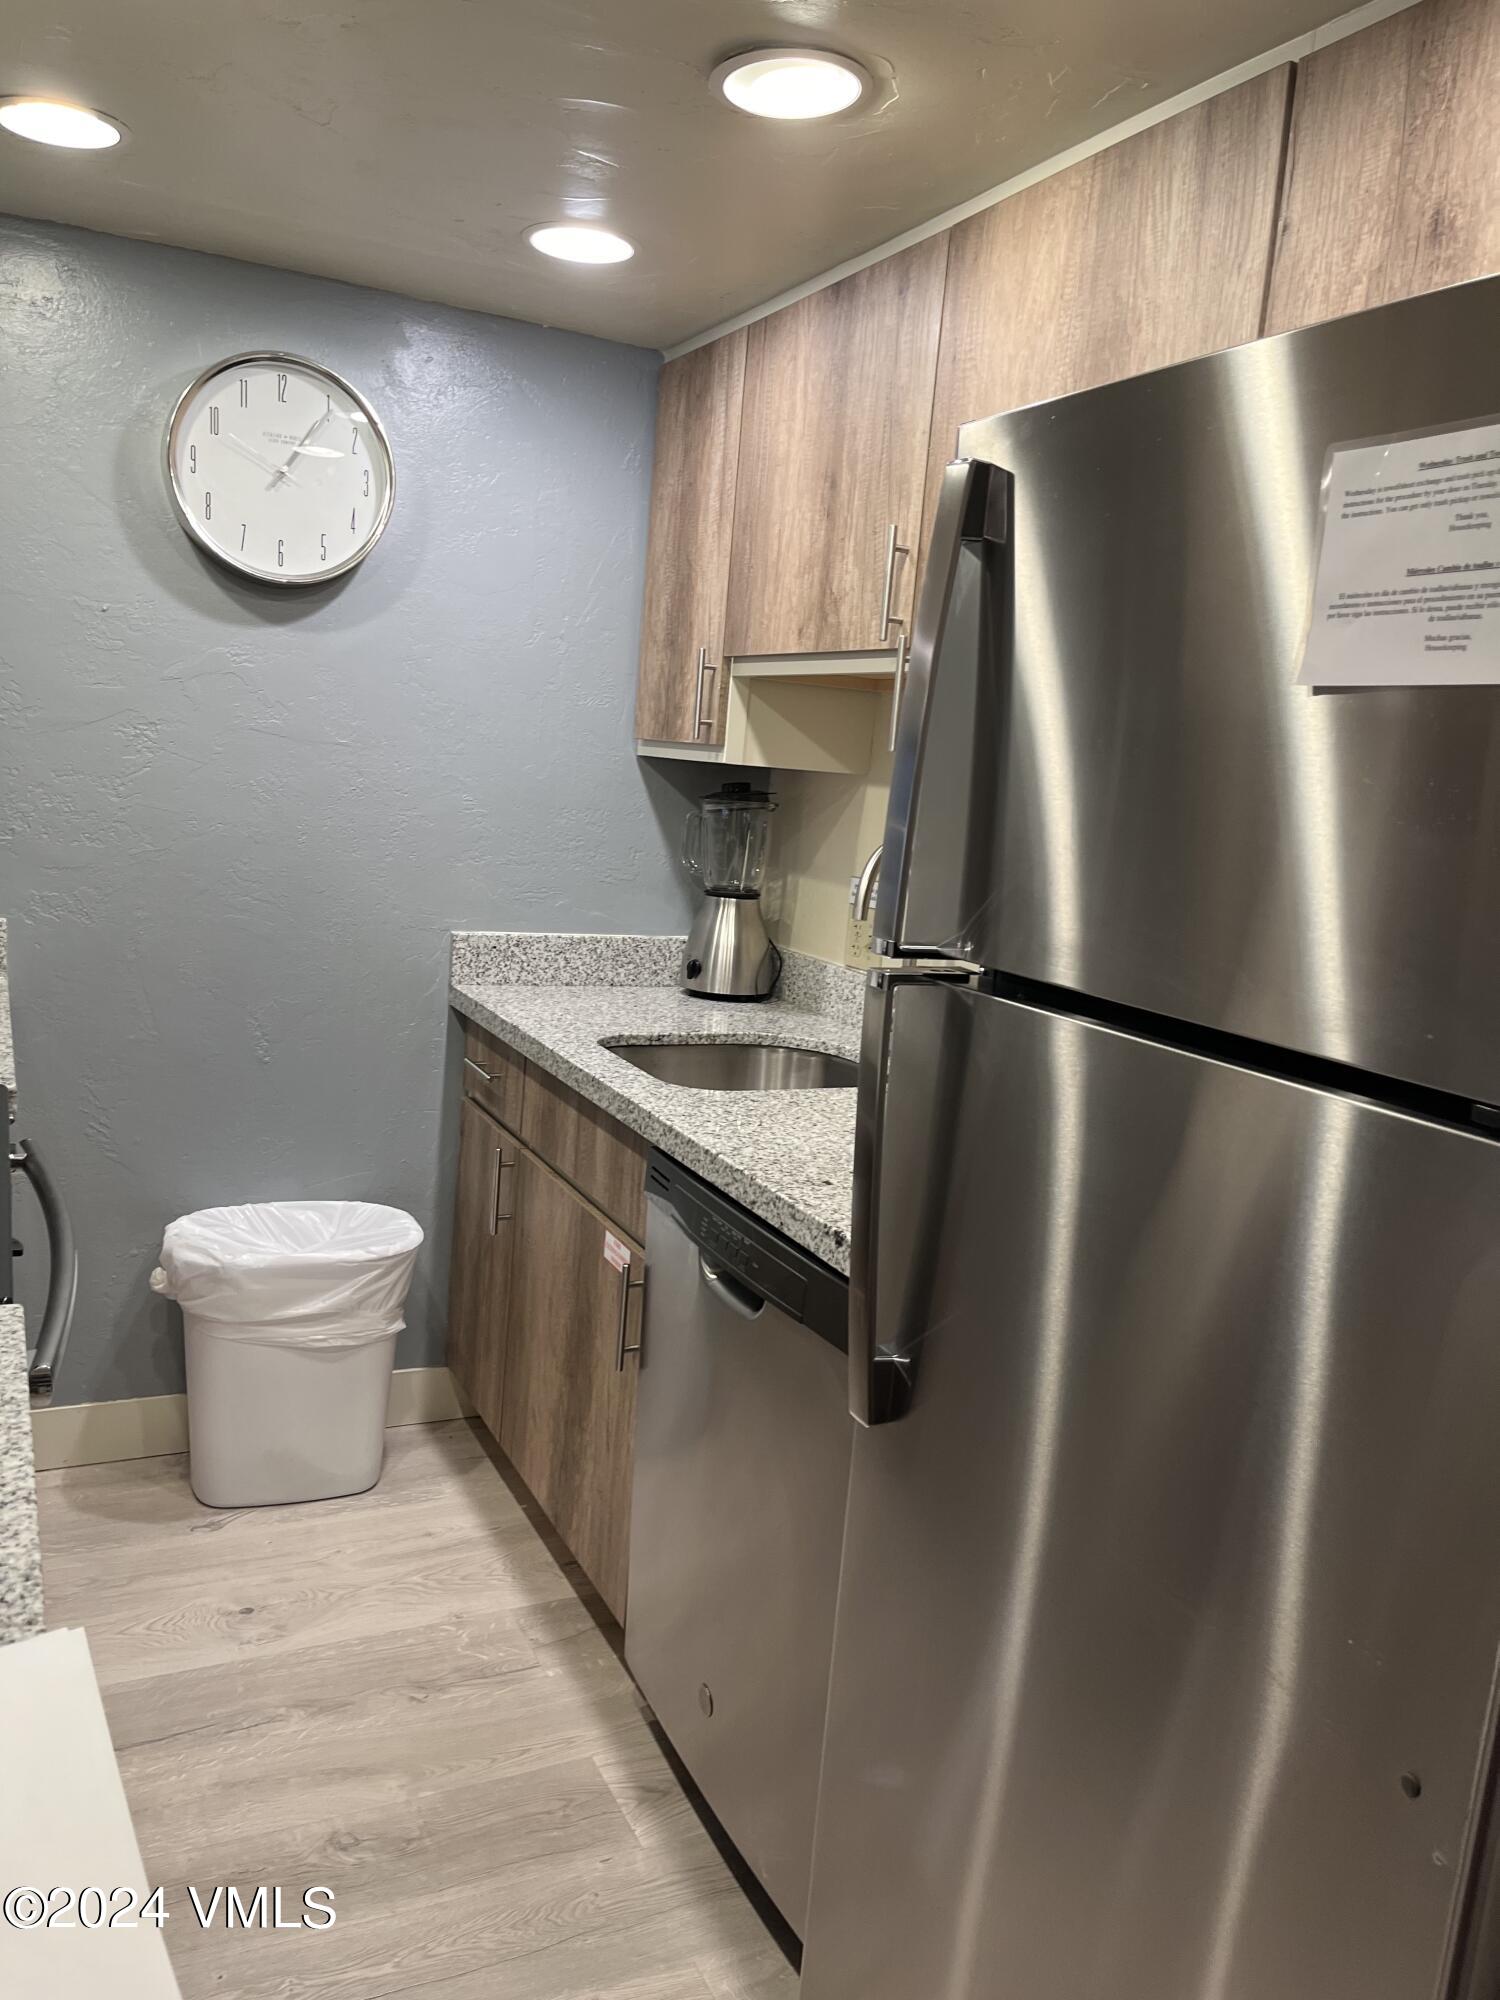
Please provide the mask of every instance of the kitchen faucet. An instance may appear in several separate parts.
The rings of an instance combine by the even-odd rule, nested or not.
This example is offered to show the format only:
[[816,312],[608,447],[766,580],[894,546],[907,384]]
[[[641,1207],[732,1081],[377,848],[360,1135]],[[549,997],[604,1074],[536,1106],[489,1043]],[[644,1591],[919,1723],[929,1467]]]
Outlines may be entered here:
[[876,847],[866,861],[860,873],[852,901],[856,920],[863,922],[868,918],[879,880],[883,845]]

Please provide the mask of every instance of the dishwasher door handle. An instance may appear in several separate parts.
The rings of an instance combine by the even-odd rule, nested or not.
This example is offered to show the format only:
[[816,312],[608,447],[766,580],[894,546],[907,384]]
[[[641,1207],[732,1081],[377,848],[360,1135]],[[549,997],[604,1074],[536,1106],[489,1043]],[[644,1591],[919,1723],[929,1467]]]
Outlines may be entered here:
[[721,1302],[740,1316],[748,1320],[755,1320],[765,1308],[766,1300],[742,1282],[709,1262],[705,1254],[700,1251],[698,1262],[702,1279]]

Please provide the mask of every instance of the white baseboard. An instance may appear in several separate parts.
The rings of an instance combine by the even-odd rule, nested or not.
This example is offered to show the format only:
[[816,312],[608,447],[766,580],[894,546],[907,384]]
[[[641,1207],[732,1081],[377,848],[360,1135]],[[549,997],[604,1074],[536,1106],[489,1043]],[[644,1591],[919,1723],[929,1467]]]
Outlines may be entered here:
[[[37,1471],[177,1453],[188,1449],[186,1395],[177,1394],[76,1405],[52,1405],[32,1412],[33,1447]],[[448,1420],[472,1414],[472,1407],[445,1366],[400,1369],[393,1374],[387,1428]]]

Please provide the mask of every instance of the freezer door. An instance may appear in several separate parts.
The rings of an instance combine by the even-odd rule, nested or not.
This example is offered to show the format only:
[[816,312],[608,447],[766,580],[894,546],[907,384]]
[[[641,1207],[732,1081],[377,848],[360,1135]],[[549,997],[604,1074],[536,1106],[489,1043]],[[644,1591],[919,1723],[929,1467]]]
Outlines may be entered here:
[[911,1384],[904,1414],[856,1434],[802,1993],[813,2000],[1429,2000],[1441,1987],[1474,1837],[1500,1627],[1500,1144],[952,985],[908,981],[889,988],[887,1108],[876,1223],[876,1334]]
[[1293,686],[1309,602],[1325,452],[1338,443],[1494,417],[1500,406],[1500,278],[1478,282],[964,427],[961,452],[1005,469],[1005,493],[984,505],[950,473],[917,621],[876,932],[908,952],[935,949],[1022,976],[1482,1099],[1500,1098],[1500,687],[1358,690],[1321,695]]

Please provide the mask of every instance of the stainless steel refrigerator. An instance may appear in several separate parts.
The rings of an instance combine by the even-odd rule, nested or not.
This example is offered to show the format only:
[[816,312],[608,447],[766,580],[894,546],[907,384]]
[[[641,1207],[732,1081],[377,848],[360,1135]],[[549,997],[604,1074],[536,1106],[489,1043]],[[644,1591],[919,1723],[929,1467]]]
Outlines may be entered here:
[[976,981],[901,970],[871,986],[860,1089],[850,1386],[856,1433],[802,1990],[803,2000],[1407,2000],[1496,1990],[1488,1840],[1500,1606],[1500,687],[1390,687],[1318,695],[1294,685],[1314,565],[1324,456],[1334,445],[1493,418],[1500,407],[1500,278],[1397,305],[966,427],[944,482],[903,709],[875,933],[889,952],[978,965]]

